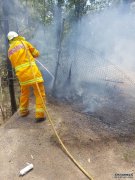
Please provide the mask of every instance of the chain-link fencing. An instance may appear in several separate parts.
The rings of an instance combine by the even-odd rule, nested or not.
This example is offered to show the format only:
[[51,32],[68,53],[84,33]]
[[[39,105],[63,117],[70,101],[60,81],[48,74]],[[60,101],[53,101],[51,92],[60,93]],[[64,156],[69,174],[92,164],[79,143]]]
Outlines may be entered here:
[[134,81],[129,78],[120,68],[115,65],[111,63],[111,61],[104,58],[101,54],[94,51],[86,48],[80,45],[72,45],[73,48],[69,49],[66,55],[64,47],[61,52],[56,80],[54,89],[55,89],[54,93],[58,98],[63,99],[72,103],[77,106],[79,111],[98,118],[98,120],[115,131],[122,133],[134,132],[135,130],[134,126],[135,108],[135,94],[134,96],[135,89],[135,85]]

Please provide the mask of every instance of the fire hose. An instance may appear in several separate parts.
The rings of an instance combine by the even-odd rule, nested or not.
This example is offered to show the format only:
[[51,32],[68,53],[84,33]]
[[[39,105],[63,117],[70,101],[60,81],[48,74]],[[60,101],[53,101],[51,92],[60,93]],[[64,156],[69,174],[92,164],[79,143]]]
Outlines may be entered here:
[[[47,109],[44,101],[41,94],[39,87],[37,82],[35,81],[36,82],[36,86],[38,90],[39,94],[41,98],[42,104],[43,102],[44,110],[45,112],[51,125],[54,132],[60,144],[64,150],[67,155],[72,161],[83,173],[88,179],[93,180],[94,180],[92,176],[77,162],[68,150],[62,141],[59,135],[58,134],[57,130],[56,130],[52,119]],[[32,65],[28,52],[28,50],[24,43],[21,41],[23,45],[26,50],[26,52],[30,65],[34,79],[36,79],[32,66]]]

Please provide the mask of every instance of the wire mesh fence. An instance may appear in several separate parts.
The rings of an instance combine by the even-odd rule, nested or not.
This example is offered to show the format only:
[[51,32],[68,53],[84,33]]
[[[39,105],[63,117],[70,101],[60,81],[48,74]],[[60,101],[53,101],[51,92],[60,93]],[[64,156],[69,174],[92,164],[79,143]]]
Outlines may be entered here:
[[106,125],[112,128],[116,131],[126,133],[124,132],[134,131],[134,127],[135,121],[134,123],[135,111],[134,113],[135,105],[135,97],[134,93],[135,87],[134,82],[122,71],[115,65],[108,60],[104,58],[101,54],[89,49],[79,45],[75,46],[77,47],[69,49],[68,55],[66,57],[65,54],[64,49],[62,49],[61,56],[59,63],[58,71],[56,79],[55,90],[55,95],[59,98],[61,98],[71,102],[78,106],[80,111],[96,117]]

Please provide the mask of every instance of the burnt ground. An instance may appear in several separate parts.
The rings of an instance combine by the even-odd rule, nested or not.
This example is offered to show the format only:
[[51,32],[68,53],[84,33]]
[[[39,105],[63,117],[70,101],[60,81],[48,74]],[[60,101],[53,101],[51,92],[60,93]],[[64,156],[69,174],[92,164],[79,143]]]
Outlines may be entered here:
[[[67,104],[51,99],[47,104],[49,112],[55,124],[55,126],[60,136],[64,143],[75,158],[89,173],[93,175],[94,180],[113,180],[116,173],[122,174],[129,173],[133,173],[133,179],[135,179],[135,135],[134,122],[133,120],[128,129],[128,122],[125,125],[117,127],[106,124],[105,115],[100,116],[97,114],[82,114],[79,110],[74,108],[71,104]],[[68,158],[62,150],[53,132],[49,121],[38,124],[34,123],[34,110],[31,105],[31,112],[27,118],[19,118],[18,112],[0,128],[0,179],[5,180],[13,179],[14,180],[22,179],[27,180],[64,180],[78,180],[87,179]],[[27,162],[34,163],[34,169],[29,173],[23,177],[18,176],[20,169],[24,167]],[[122,131],[123,126],[127,130]],[[127,180],[130,178],[119,178],[122,179]],[[109,109],[108,112],[108,116],[110,116]],[[119,132],[118,128],[121,127]]]

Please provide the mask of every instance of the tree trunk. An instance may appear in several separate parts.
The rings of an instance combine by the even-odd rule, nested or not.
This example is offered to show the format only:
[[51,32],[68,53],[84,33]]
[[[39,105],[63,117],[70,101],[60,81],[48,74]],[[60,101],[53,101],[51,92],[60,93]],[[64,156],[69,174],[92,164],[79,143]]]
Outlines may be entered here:
[[[7,62],[8,78],[8,83],[10,96],[11,102],[11,106],[12,114],[14,114],[16,112],[17,108],[15,97],[14,86],[13,78],[12,67],[10,62],[8,58],[8,55],[7,57]],[[3,2],[3,6],[1,7],[3,7],[4,23],[4,29],[5,37],[6,53],[7,53],[9,45],[8,42],[7,35],[9,31],[8,17],[9,17],[7,6],[8,2],[8,0],[4,0]]]
[[57,81],[58,71],[60,59],[61,52],[61,48],[62,38],[64,26],[64,20],[62,20],[62,9],[61,7],[63,2],[62,0],[58,0],[58,3],[56,9],[56,13],[55,11],[56,15],[56,19],[57,23],[56,31],[57,39],[56,43],[57,55],[57,59],[55,71],[55,78],[53,86],[53,93],[55,93],[56,81]]

